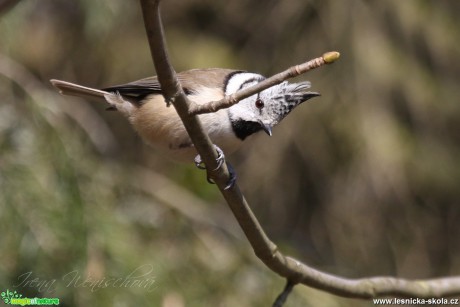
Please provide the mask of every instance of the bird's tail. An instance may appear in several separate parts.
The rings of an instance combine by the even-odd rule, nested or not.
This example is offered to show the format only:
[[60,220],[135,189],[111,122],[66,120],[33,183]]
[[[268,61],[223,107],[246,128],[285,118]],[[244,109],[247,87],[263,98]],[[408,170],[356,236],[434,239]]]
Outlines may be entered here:
[[56,87],[62,95],[65,95],[89,98],[97,98],[105,100],[105,95],[110,94],[110,93],[105,91],[91,88],[64,81],[52,79],[50,81],[54,87]]

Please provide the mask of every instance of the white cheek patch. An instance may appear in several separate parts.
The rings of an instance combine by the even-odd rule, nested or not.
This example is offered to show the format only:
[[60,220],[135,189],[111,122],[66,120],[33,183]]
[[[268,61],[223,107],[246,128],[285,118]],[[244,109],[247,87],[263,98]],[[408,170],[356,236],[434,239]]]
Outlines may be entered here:
[[225,90],[225,95],[230,95],[247,86],[252,85],[261,81],[265,79],[262,75],[253,73],[243,72],[241,73],[237,73],[231,76],[228,81]]

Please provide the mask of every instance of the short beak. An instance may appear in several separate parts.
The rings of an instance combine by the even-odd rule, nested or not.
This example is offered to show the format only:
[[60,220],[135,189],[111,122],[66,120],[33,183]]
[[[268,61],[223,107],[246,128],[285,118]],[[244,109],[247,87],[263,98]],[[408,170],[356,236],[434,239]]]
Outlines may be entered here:
[[260,124],[262,129],[270,136],[272,136],[272,126],[264,123],[261,121],[259,121],[259,125]]
[[305,101],[318,96],[321,96],[321,94],[317,92],[307,92],[305,93],[304,93],[303,97],[303,101]]

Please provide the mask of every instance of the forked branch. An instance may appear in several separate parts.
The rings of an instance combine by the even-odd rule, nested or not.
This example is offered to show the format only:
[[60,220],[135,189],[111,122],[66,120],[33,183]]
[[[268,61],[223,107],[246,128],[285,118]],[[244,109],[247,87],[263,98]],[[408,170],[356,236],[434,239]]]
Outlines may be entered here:
[[347,279],[319,271],[293,258],[286,256],[279,251],[274,243],[268,238],[249,206],[236,183],[232,188],[224,190],[229,177],[227,168],[224,163],[222,168],[214,170],[217,166],[217,155],[211,141],[203,129],[196,114],[212,111],[227,107],[246,97],[280,82],[294,75],[305,72],[312,68],[334,60],[338,57],[338,53],[329,53],[318,59],[300,65],[268,79],[265,84],[239,92],[218,102],[212,102],[204,107],[193,106],[190,110],[191,105],[183,91],[168,58],[159,11],[159,0],[141,0],[145,25],[152,55],[158,77],[166,100],[172,102],[183,122],[198,152],[201,156],[208,169],[208,174],[216,183],[249,241],[255,253],[270,269],[288,280],[288,285],[281,295],[279,302],[283,302],[294,285],[299,283],[334,294],[347,297],[362,298],[371,298],[385,296],[395,296],[425,298],[460,295],[460,277],[449,277],[427,280],[411,280],[389,277],[374,277],[358,279]]

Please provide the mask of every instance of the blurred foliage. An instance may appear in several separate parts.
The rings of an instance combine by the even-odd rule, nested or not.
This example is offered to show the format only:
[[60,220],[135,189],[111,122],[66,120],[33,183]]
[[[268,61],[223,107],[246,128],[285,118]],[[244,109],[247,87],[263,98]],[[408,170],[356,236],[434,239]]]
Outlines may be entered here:
[[[339,62],[304,75],[323,96],[299,108],[275,130],[273,138],[257,134],[229,159],[234,165],[246,196],[265,229],[282,250],[322,270],[350,278],[389,274],[407,278],[426,278],[460,274],[460,77],[460,42],[459,1],[408,1],[322,0],[256,1],[164,0],[163,15],[172,60],[177,71],[198,67],[226,67],[246,69],[268,75],[332,50],[341,51]],[[114,0],[94,1],[22,0],[8,11],[0,12],[0,266],[0,290],[16,290],[25,296],[58,297],[64,306],[269,306],[285,283],[257,260],[215,187],[206,183],[204,174],[190,165],[176,165],[145,146],[119,114],[104,111],[104,106],[57,95],[47,80],[55,78],[98,87],[127,82],[154,74],[139,7],[137,2]],[[125,277],[138,269],[154,280],[154,289],[119,287],[94,288],[68,285],[61,277],[76,271],[83,280]],[[371,306],[370,302],[340,298],[299,285],[290,297],[287,306]],[[53,291],[19,283],[26,273],[43,281],[57,280]]]

